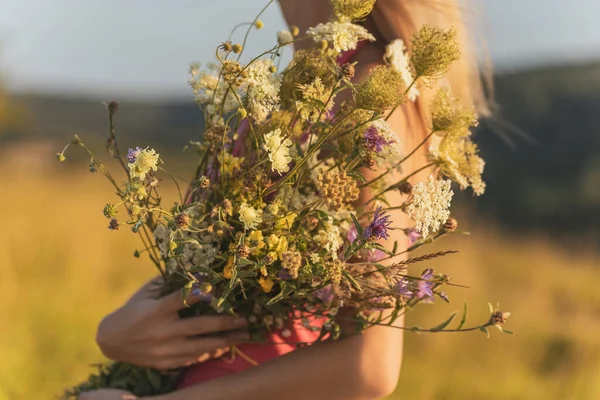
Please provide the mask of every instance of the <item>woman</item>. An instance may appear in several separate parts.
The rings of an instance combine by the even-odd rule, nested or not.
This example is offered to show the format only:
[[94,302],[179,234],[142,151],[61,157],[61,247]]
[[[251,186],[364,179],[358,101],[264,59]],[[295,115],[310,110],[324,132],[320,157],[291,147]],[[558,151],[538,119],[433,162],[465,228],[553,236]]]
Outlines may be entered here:
[[[385,327],[374,327],[360,335],[346,335],[341,340],[324,342],[293,351],[291,346],[254,345],[248,352],[261,363],[256,367],[242,366],[244,359],[233,369],[225,361],[212,359],[221,355],[228,344],[243,340],[243,333],[237,331],[245,322],[226,317],[200,317],[178,322],[176,311],[181,305],[176,294],[160,300],[153,300],[147,296],[147,289],[143,288],[122,308],[106,318],[100,326],[98,333],[98,343],[106,355],[114,359],[159,368],[171,368],[201,361],[189,370],[180,390],[168,395],[153,397],[157,400],[222,399],[234,400],[239,399],[376,399],[390,394],[396,387],[402,360],[402,330]],[[355,81],[363,80],[373,67],[383,62],[386,44],[399,37],[408,44],[416,29],[426,23],[444,27],[454,26],[462,33],[461,42],[464,46],[467,41],[457,6],[453,0],[435,1],[432,5],[423,0],[378,0],[372,13],[365,22],[365,27],[376,36],[377,42],[361,44],[358,50],[343,55],[344,62],[357,61]],[[388,121],[406,149],[415,148],[427,133],[428,96],[424,94],[394,113]],[[475,104],[481,113],[485,111],[483,91],[473,56],[465,45],[462,59],[453,68],[444,84],[467,104]],[[282,0],[280,5],[288,25],[297,25],[301,31],[328,20],[331,12],[329,2],[322,0]],[[133,397],[124,392],[104,390],[82,396],[83,400],[124,399]],[[422,167],[426,161],[425,149],[421,149],[404,172],[409,173]],[[411,226],[404,212],[391,212],[391,218],[397,226]],[[388,244],[407,242],[402,230],[394,230]],[[230,332],[218,337],[192,338],[194,334],[222,331]],[[395,192],[387,197],[389,204],[402,204],[402,194]],[[367,180],[377,175],[377,171],[365,170]],[[372,194],[364,190],[359,201],[366,201]],[[306,41],[299,41],[296,48],[311,45]],[[305,337],[310,334],[299,331],[295,335]],[[421,173],[414,180],[424,179]],[[396,325],[404,324],[401,317]]]

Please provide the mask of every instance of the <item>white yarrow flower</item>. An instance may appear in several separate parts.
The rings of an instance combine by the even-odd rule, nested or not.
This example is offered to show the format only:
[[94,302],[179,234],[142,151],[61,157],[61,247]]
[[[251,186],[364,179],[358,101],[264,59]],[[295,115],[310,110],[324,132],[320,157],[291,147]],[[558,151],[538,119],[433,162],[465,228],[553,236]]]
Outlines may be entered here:
[[451,188],[451,181],[443,179],[437,180],[431,175],[427,181],[415,184],[412,191],[412,199],[406,211],[409,217],[415,221],[416,225],[415,229],[422,234],[424,238],[428,236],[430,232],[437,232],[450,216],[450,208],[453,195]]
[[[387,46],[384,58],[396,71],[400,73],[407,87],[411,85],[414,79],[411,72],[409,55],[407,54],[405,45],[403,39],[396,39]],[[420,91],[417,89],[416,85],[412,85],[407,95],[411,101],[415,101]]]
[[325,40],[338,52],[356,49],[358,41],[365,40],[375,41],[375,37],[367,31],[364,27],[348,22],[329,22],[327,23],[321,23],[314,27],[309,28],[306,33],[314,38],[312,39],[317,43]]

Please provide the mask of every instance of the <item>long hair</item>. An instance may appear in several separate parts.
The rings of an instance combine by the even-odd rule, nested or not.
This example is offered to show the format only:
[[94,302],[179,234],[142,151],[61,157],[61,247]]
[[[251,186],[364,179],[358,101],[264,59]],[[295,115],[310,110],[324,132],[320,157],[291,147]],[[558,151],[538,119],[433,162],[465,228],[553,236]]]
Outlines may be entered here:
[[[444,29],[455,28],[458,32],[462,56],[460,60],[456,61],[444,79],[439,82],[440,86],[450,87],[452,94],[460,99],[461,103],[467,106],[473,105],[480,116],[487,117],[490,113],[487,100],[492,94],[491,69],[488,63],[482,68],[477,56],[477,49],[483,48],[483,42],[477,42],[480,36],[475,34],[479,29],[468,17],[480,17],[479,11],[471,4],[467,6],[458,0],[377,0],[374,9],[369,18],[377,31],[376,34],[382,38],[385,45],[397,38],[402,39],[410,53],[412,36],[423,24],[430,24]],[[435,90],[428,90],[420,95],[415,102],[421,121],[426,125],[429,113],[429,105]]]

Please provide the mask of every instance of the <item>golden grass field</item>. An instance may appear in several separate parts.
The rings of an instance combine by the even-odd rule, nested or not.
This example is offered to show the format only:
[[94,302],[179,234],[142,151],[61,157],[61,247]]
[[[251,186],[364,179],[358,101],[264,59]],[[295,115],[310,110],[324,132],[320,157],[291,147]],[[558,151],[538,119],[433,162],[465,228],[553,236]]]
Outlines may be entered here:
[[[454,282],[466,285],[472,289],[453,288],[449,292],[453,304],[425,305],[410,314],[408,324],[435,325],[451,312],[460,309],[464,300],[469,301],[471,322],[480,322],[488,317],[487,302],[499,301],[503,309],[513,313],[506,326],[517,333],[512,337],[493,330],[489,340],[482,333],[422,335],[407,334],[405,362],[397,393],[392,399],[422,400],[509,399],[600,399],[600,293],[599,289],[600,257],[593,253],[569,255],[556,249],[542,238],[504,237],[480,224],[467,226],[475,235],[443,241],[435,247],[456,249],[461,252],[438,262],[419,265],[418,270],[432,265],[453,276]],[[62,165],[47,165],[28,158],[18,158],[0,167],[0,208],[3,212],[0,236],[0,400],[53,399],[63,388],[84,378],[89,371],[88,365],[102,360],[94,342],[95,327],[102,316],[123,302],[134,289],[152,275],[151,266],[143,259],[136,259],[131,255],[138,244],[137,238],[126,230],[110,232],[101,211],[105,202],[113,200],[109,185],[101,176],[70,172]]]

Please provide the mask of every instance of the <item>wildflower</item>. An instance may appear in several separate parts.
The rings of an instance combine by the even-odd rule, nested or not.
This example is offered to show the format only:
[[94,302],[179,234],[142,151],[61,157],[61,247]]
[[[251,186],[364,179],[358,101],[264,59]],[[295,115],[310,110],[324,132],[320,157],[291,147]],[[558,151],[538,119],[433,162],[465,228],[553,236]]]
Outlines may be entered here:
[[500,310],[498,305],[494,309],[490,303],[489,305],[491,316],[489,322],[489,324],[493,324],[495,326],[501,331],[503,331],[502,325],[506,322],[507,318],[509,318],[511,314],[510,312],[503,312]]
[[302,257],[300,252],[296,251],[290,251],[288,250],[282,254],[281,259],[281,263],[283,268],[288,272],[290,276],[294,279],[298,278],[298,272],[302,265]]
[[365,228],[363,232],[363,236],[365,240],[377,240],[382,239],[387,240],[389,237],[388,231],[389,227],[392,222],[389,218],[390,218],[380,206],[376,210],[374,214],[372,222]]
[[232,41],[226,41],[222,43],[221,42],[220,48],[224,50],[225,52],[229,52],[232,50],[233,46],[231,42]]
[[57,159],[59,162],[63,162],[67,159],[66,158],[63,153],[57,153]]
[[416,297],[421,300],[429,300],[433,298],[433,288],[435,283],[430,281],[433,276],[433,269],[426,269],[423,273],[420,280],[418,281],[416,291]]
[[289,171],[289,164],[292,159],[289,154],[292,143],[291,139],[284,139],[281,134],[283,134],[279,128],[264,135],[265,142],[264,147],[272,164],[272,170],[276,171],[280,174]]
[[451,98],[449,88],[442,88],[437,93],[431,105],[432,115],[432,130],[438,134],[455,133],[460,133],[467,132],[470,128],[478,126],[477,115],[473,108],[460,107],[458,98]]
[[260,277],[258,281],[262,289],[265,293],[269,293],[272,289],[274,285],[274,280],[269,277]]
[[223,202],[223,211],[224,211],[226,215],[231,216],[233,215],[233,206],[230,200],[229,199],[225,199]]
[[330,22],[326,23],[321,23],[314,27],[309,28],[307,31],[307,35],[312,36],[314,41],[318,43],[324,40],[338,53],[345,51],[356,49],[358,41],[363,40],[375,41],[375,37],[367,31],[364,27],[348,22]]
[[247,71],[243,69],[241,65],[238,61],[232,60],[224,60],[222,63],[221,75],[224,81],[235,87],[239,86],[243,83],[244,79],[247,75]]
[[152,149],[148,149],[138,150],[137,149],[127,153],[129,158],[130,152],[132,157],[128,165],[130,171],[130,175],[132,179],[139,178],[140,180],[144,180],[147,174],[151,171],[157,171],[158,167],[159,159],[159,155]]
[[181,214],[176,215],[174,219],[175,223],[178,228],[184,229],[188,227],[190,223],[190,217],[188,214],[184,213],[179,213]]
[[111,115],[115,114],[118,110],[119,109],[119,105],[118,102],[114,101],[111,101],[107,106],[108,110],[110,114]]
[[213,298],[212,293],[213,288],[211,284],[207,282],[200,282],[194,284],[192,288],[192,295],[199,299],[201,301],[209,302]]
[[245,202],[240,205],[239,213],[239,217],[240,221],[244,224],[245,229],[255,229],[259,223],[262,223],[262,216],[263,210],[257,210],[250,206]]
[[138,182],[132,181],[127,184],[125,188],[125,193],[130,200],[144,200],[148,195],[148,194],[144,185]]
[[241,53],[243,50],[243,48],[241,44],[234,44],[232,47],[232,51],[237,54]]
[[113,217],[112,219],[111,217],[108,228],[111,230],[118,230],[120,225],[120,223],[117,219]]
[[409,229],[405,229],[405,233],[407,236],[409,243],[412,247],[415,243],[423,238],[423,235],[419,232],[413,228],[407,228]]
[[126,157],[129,163],[134,163],[138,155],[143,149],[139,147],[137,147],[133,149],[132,148],[128,149],[128,151]]
[[248,77],[246,81],[248,85],[247,92],[248,112],[258,121],[264,121],[269,113],[278,110],[280,101],[279,92],[281,85],[281,76],[270,72],[270,67],[274,66],[271,59],[260,59],[252,63],[247,67]]
[[296,219],[298,214],[294,213],[290,213],[285,216],[281,218],[278,219],[275,224],[275,228],[278,229],[287,229],[287,230],[291,229],[292,225]]
[[413,297],[414,294],[411,288],[410,282],[405,278],[400,278],[396,283],[393,288],[394,292],[400,296],[402,300],[406,301]]
[[103,209],[103,215],[107,218],[114,218],[118,212],[114,204],[107,203]]
[[392,163],[400,161],[401,155],[401,146],[398,138],[389,125],[385,120],[380,119],[372,122],[365,128],[363,135],[362,142],[365,147],[372,152],[376,153],[383,159]]
[[323,221],[323,228],[318,230],[314,237],[315,242],[319,244],[323,249],[327,250],[330,256],[335,260],[337,259],[337,251],[342,247],[343,243],[339,227],[334,224],[332,218]]
[[374,6],[376,0],[331,0],[334,12],[340,20],[346,20],[353,21],[360,20],[364,18],[369,14],[370,14]]
[[343,268],[343,263],[338,260],[333,260],[325,264],[326,279],[333,283],[334,285],[338,285],[341,281],[342,274]]
[[451,188],[451,181],[442,179],[436,181],[431,175],[426,182],[420,182],[415,185],[413,189],[413,196],[411,201],[407,208],[407,215],[414,220],[416,224],[416,230],[421,233],[423,237],[427,237],[431,231],[437,232],[442,224],[446,222],[450,215],[449,209],[453,195]]
[[295,37],[299,35],[299,28],[297,26],[293,25],[292,25],[290,29],[291,34]]
[[412,50],[411,61],[416,77],[427,77],[434,78],[438,77],[446,72],[452,63],[460,58],[460,47],[458,42],[456,29],[445,30],[428,25],[424,25],[412,38]]
[[452,232],[456,230],[458,226],[458,222],[457,220],[453,218],[449,218],[444,224],[444,230],[448,232]]
[[410,87],[407,94],[408,99],[414,102],[419,94],[419,91],[416,84],[413,82],[414,80],[411,69],[409,57],[406,52],[406,48],[403,39],[396,39],[387,46],[384,58],[392,67],[397,72],[398,72],[404,81],[406,88]]
[[294,40],[292,33],[287,30],[281,30],[277,32],[277,41],[279,45],[280,46],[284,46],[293,42]]
[[461,190],[471,187],[476,195],[482,195],[485,191],[485,183],[482,178],[482,174],[485,166],[485,162],[478,154],[479,150],[476,144],[471,141],[469,137],[457,137],[454,135],[446,135],[440,142],[437,147],[430,148],[430,159],[440,167],[441,173],[459,184]]
[[392,109],[406,102],[406,95],[404,94],[406,87],[402,76],[388,66],[379,65],[372,69],[370,74],[366,80],[357,86],[357,92],[355,96],[356,107],[377,112],[382,112],[388,109]]
[[266,247],[264,240],[262,231],[258,230],[253,230],[246,238],[246,242],[251,248],[251,254],[257,255],[259,252]]
[[341,70],[343,77],[347,79],[352,79],[355,75],[355,68],[354,64],[350,63],[346,63],[342,65]]
[[236,251],[237,255],[241,258],[247,258],[250,254],[250,247],[244,244],[240,244],[242,245],[237,246]]
[[263,28],[264,25],[262,21],[260,20],[256,20],[254,24],[255,28],[259,30]]
[[302,101],[296,101],[296,107],[300,112],[301,118],[307,121],[315,122],[320,115],[324,115],[331,110],[334,104],[334,97],[332,94],[332,90],[324,85],[322,79],[316,76],[313,81],[307,84],[295,84],[301,95]]
[[322,195],[326,200],[330,207],[336,211],[342,208],[344,204],[348,204],[358,199],[359,195],[359,190],[356,181],[353,177],[347,175],[345,171],[338,172],[332,171],[318,173],[317,184]]

